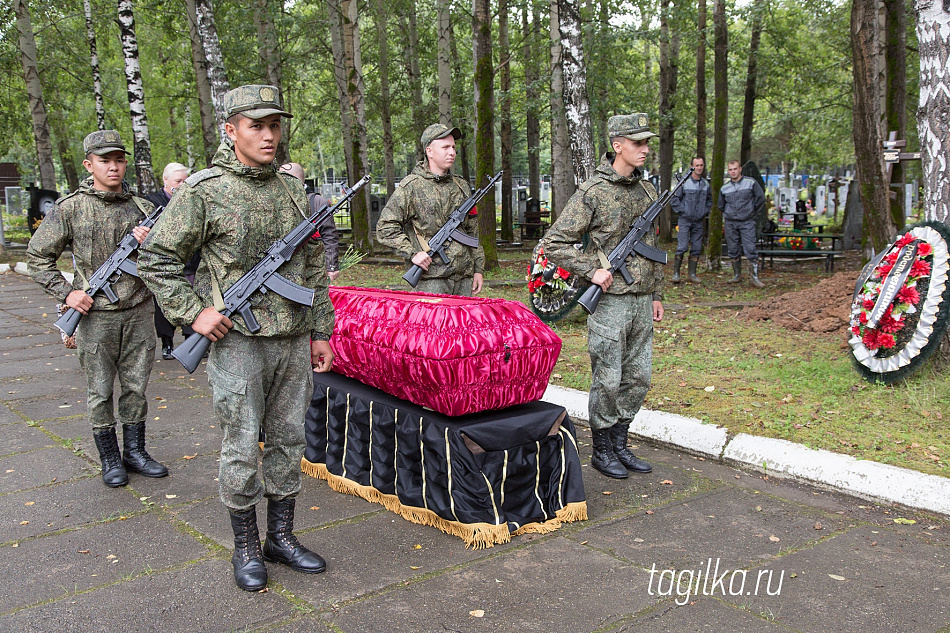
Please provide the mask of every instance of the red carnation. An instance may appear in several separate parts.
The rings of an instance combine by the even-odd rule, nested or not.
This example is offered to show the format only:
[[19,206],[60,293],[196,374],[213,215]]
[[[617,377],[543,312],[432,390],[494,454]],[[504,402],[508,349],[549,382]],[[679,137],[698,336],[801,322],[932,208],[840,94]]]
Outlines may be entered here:
[[899,252],[896,250],[892,250],[892,252],[887,255],[883,260],[883,261],[893,265],[897,260]]
[[898,302],[903,303],[908,303],[915,306],[920,300],[920,295],[916,288],[905,286],[898,292],[897,297]]
[[895,337],[890,334],[879,334],[876,341],[880,347],[887,349],[893,348],[896,343]]
[[908,233],[900,237],[900,239],[894,244],[898,249],[903,247],[911,243],[915,239],[912,234]]
[[867,310],[871,310],[873,309],[875,305],[875,301],[868,299],[863,301],[863,308]]
[[883,280],[889,273],[893,267],[893,265],[888,263],[882,263],[877,269],[877,276]]
[[921,277],[928,276],[931,272],[931,266],[928,262],[921,260],[916,260],[912,266],[910,273],[910,277]]
[[862,338],[862,342],[868,350],[874,350],[879,347],[877,331],[868,329],[870,330],[866,330]]
[[859,320],[862,325],[867,324],[868,320],[868,313],[862,311],[859,316]]
[[569,278],[570,274],[570,272],[564,269],[559,267],[557,270],[557,272],[560,277],[565,280]]
[[854,335],[858,335],[860,334],[860,330],[859,326],[853,326],[851,329],[851,330]]
[[904,320],[896,320],[889,316],[881,319],[877,329],[881,332],[893,334],[904,327]]
[[918,250],[917,252],[918,256],[925,257],[931,255],[933,252],[933,247],[929,243],[925,242],[921,242],[918,246]]

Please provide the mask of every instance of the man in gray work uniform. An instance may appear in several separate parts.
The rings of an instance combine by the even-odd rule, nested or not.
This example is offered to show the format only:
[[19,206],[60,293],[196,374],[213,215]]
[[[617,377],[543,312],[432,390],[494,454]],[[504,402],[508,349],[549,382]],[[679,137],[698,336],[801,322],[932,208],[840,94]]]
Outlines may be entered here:
[[764,193],[758,183],[752,178],[742,176],[742,170],[738,160],[733,160],[728,163],[729,180],[720,189],[718,207],[722,210],[724,222],[728,256],[732,261],[734,276],[727,283],[738,283],[741,278],[741,262],[740,255],[744,254],[751,266],[752,284],[759,289],[765,287],[758,277],[758,257],[756,249],[756,229],[755,218],[765,205]]
[[675,254],[673,275],[671,281],[675,284],[680,283],[680,271],[684,255],[689,251],[688,280],[693,283],[699,283],[700,279],[696,276],[697,266],[702,248],[704,228],[704,220],[709,214],[712,204],[711,186],[703,176],[706,161],[701,157],[696,157],[691,161],[692,175],[674,194],[671,200],[671,207],[678,215],[677,247]]

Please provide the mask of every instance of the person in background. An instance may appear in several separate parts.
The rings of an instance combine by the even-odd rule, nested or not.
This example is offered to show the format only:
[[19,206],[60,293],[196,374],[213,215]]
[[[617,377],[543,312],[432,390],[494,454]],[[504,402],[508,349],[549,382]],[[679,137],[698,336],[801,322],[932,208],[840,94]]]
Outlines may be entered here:
[[[341,274],[339,266],[340,232],[335,225],[333,216],[329,216],[325,222],[319,226],[315,237],[319,237],[324,244],[328,278],[333,283]],[[298,163],[292,162],[280,166],[279,171],[287,173],[297,178],[306,185],[304,168]],[[311,213],[315,213],[330,202],[318,192],[308,192],[307,196]]]

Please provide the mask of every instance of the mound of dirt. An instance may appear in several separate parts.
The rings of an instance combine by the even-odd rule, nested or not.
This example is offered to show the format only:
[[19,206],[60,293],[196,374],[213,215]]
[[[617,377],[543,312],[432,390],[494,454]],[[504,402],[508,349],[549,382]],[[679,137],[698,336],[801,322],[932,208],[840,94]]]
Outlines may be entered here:
[[832,332],[843,331],[849,326],[851,304],[858,271],[840,272],[810,288],[770,298],[740,312],[739,317],[759,321],[768,321],[790,330],[828,333]]

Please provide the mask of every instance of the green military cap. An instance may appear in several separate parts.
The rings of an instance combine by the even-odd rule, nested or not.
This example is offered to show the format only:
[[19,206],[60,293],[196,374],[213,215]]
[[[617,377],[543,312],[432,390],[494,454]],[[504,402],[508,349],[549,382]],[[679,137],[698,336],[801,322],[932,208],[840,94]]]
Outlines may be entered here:
[[111,152],[120,151],[126,154],[131,154],[126,149],[117,130],[102,130],[93,132],[86,136],[83,142],[83,147],[84,155],[94,154],[97,155],[104,155]]
[[422,134],[421,139],[422,147],[425,148],[435,140],[451,135],[454,139],[459,140],[462,136],[462,132],[456,127],[449,127],[443,124],[437,123],[427,127]]
[[292,116],[282,108],[279,102],[279,91],[275,86],[267,85],[244,85],[227,92],[224,97],[224,106],[226,113],[226,119],[235,114],[241,114],[252,119],[260,119],[273,114],[279,114],[284,117],[292,118]]
[[658,135],[650,131],[648,125],[648,116],[644,113],[633,113],[635,114],[613,116],[608,119],[608,137],[624,137],[636,141],[649,139]]

